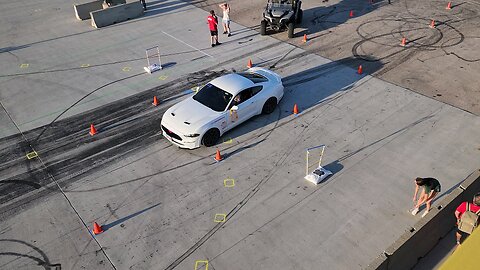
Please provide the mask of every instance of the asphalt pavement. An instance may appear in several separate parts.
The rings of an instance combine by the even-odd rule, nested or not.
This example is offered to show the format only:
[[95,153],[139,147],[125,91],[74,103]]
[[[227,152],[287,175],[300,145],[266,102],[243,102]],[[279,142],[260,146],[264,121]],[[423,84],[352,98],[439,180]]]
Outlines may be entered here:
[[[143,17],[96,30],[87,21],[76,21],[71,2],[42,0],[34,3],[8,2],[0,4],[0,73],[0,192],[0,268],[11,269],[101,269],[235,269],[362,269],[422,217],[408,214],[414,189],[413,179],[418,176],[433,176],[440,180],[443,189],[437,201],[479,166],[480,119],[474,114],[370,75],[383,67],[371,65],[364,74],[358,74],[354,56],[332,61],[304,50],[301,43],[293,45],[269,36],[260,36],[256,31],[236,23],[232,23],[233,37],[220,36],[221,45],[211,48],[206,20],[207,12],[186,2],[172,0],[147,2],[149,8]],[[224,135],[216,147],[184,150],[172,145],[160,135],[160,118],[167,108],[193,93],[192,89],[226,72],[245,70],[249,58],[255,65],[269,68],[280,74],[285,87],[285,96],[274,113],[255,117]],[[305,148],[327,144],[322,164],[335,174],[317,186],[305,181]],[[164,69],[151,75],[144,72],[146,47],[159,46]],[[90,232],[95,221],[104,226],[104,233],[95,236]],[[220,163],[214,160],[216,148],[226,157]],[[88,135],[90,124],[95,124],[98,134]],[[301,114],[292,115],[294,103],[298,105]],[[159,97],[160,106],[152,106],[153,96]]]

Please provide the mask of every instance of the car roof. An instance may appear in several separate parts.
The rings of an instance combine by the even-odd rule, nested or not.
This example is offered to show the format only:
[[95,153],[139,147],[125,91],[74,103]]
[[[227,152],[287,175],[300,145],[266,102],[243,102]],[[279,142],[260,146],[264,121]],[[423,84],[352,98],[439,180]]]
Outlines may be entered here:
[[253,87],[255,84],[250,80],[240,75],[234,73],[232,74],[228,74],[217,78],[211,81],[210,83],[223,90],[233,95],[237,95],[240,91],[250,87]]

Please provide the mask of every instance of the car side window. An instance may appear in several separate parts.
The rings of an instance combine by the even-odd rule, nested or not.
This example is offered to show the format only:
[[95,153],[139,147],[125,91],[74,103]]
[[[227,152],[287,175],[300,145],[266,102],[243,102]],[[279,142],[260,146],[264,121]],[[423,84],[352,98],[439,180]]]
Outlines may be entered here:
[[263,86],[259,85],[261,86],[256,86],[251,88],[252,92],[252,96],[253,96],[260,92],[263,88]]
[[238,94],[234,97],[232,102],[229,107],[230,110],[233,106],[237,106],[245,101],[246,101],[258,93],[263,89],[263,86],[255,86],[244,90]]
[[237,94],[233,99],[231,105],[230,103],[229,109],[234,106],[237,106],[247,100],[251,97],[252,97],[252,88],[247,88],[249,89],[246,89]]

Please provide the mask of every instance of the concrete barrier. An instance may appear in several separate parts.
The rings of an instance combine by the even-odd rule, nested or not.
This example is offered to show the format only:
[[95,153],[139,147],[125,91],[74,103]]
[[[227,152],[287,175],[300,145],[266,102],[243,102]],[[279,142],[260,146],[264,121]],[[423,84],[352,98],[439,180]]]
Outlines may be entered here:
[[117,5],[103,10],[93,11],[89,13],[92,19],[92,26],[98,28],[103,27],[138,17],[143,15],[144,12],[143,7],[139,0],[131,3]]
[[471,201],[476,192],[480,191],[480,170],[476,170],[462,182],[460,186],[456,188],[441,201],[436,207],[434,206],[426,217],[416,223],[414,227],[408,230],[383,253],[368,265],[366,269],[373,270],[373,269],[382,270],[410,269],[417,264],[418,260],[424,256],[446,235],[455,227],[456,223],[454,213],[459,204],[464,201]]
[[79,20],[83,20],[90,19],[90,12],[98,10],[102,10],[103,8],[102,6],[103,0],[99,0],[101,1],[95,1],[82,4],[74,4],[74,8],[76,17]]
[[126,3],[126,0],[109,0],[107,4],[107,1],[104,1],[103,4],[103,9],[104,9],[115,6],[115,5],[124,4]]

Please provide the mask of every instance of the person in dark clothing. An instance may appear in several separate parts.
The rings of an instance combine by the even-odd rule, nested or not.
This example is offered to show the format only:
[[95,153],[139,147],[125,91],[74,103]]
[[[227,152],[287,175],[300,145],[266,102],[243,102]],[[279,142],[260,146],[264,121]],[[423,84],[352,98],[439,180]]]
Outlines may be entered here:
[[[441,191],[441,187],[440,183],[437,179],[429,177],[430,178],[422,178],[418,177],[414,180],[415,184],[415,190],[413,198],[413,202],[416,203],[413,210],[411,212],[412,215],[416,215],[419,211],[419,207],[424,203],[426,204],[426,212],[421,216],[424,217],[428,213],[431,207],[431,203],[437,194]],[[417,202],[417,195],[421,186],[423,188]]]
[[146,5],[146,4],[145,0],[140,0],[141,4],[142,3],[144,10],[147,10]]

